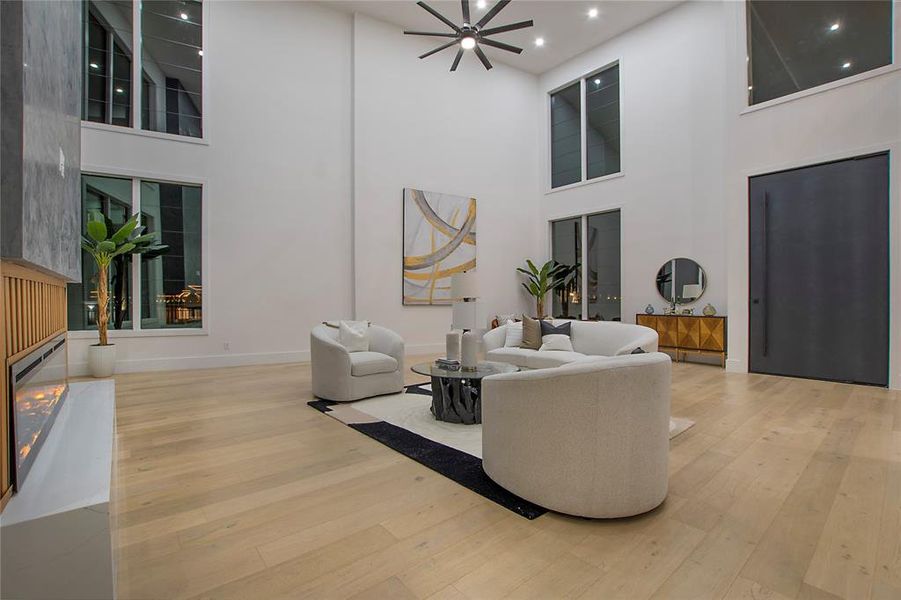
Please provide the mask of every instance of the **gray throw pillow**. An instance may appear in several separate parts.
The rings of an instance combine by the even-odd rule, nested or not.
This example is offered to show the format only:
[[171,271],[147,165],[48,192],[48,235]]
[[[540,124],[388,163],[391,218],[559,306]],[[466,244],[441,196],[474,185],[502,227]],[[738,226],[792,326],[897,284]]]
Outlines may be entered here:
[[571,322],[568,321],[560,325],[556,326],[549,321],[540,321],[541,331],[541,335],[562,334],[562,335],[571,336]]

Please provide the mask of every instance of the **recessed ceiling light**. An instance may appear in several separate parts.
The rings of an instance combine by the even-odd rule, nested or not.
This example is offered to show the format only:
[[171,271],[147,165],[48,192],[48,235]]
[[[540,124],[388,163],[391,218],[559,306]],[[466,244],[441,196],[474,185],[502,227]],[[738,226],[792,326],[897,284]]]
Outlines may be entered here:
[[595,18],[598,16],[599,12],[597,8],[590,8],[587,14],[589,18]]
[[182,12],[180,15],[180,16],[182,20],[188,20],[188,18],[189,18],[187,13]]
[[850,61],[848,61],[844,63],[843,62],[842,67],[843,69],[847,69],[851,67],[852,65]]
[[477,0],[476,5],[477,8],[481,10],[481,9],[485,9],[487,5],[486,0]]
[[468,50],[475,48],[476,43],[475,39],[470,36],[466,36],[461,39],[460,44],[463,49]]
[[97,63],[93,63],[93,62],[88,65],[93,69],[99,69],[99,65]]
[[537,47],[541,47],[543,46],[545,42],[544,38],[540,37],[537,37],[534,42]]
[[830,31],[837,31],[840,27],[840,23],[836,22],[837,23],[833,23],[829,28]]
[[595,85],[599,85],[601,84],[601,80],[598,78],[594,80]]
[[120,93],[124,93],[124,89],[122,88],[116,88],[115,92],[122,94]]

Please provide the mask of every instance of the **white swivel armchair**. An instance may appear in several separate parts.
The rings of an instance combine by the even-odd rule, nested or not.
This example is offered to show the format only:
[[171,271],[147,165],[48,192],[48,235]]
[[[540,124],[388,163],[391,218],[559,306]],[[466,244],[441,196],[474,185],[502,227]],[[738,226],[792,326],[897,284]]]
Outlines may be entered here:
[[490,478],[513,493],[546,508],[568,514],[593,518],[612,518],[636,515],[650,510],[662,503],[667,494],[669,438],[671,365],[669,356],[662,353],[593,359],[552,368],[489,376],[482,383],[483,468]]
[[315,396],[327,400],[346,402],[374,396],[401,392],[404,388],[403,364],[404,360],[404,341],[398,334],[386,328],[374,325],[369,326],[370,351],[364,352],[350,352],[338,342],[338,329],[324,325],[318,325],[311,332],[312,391]]

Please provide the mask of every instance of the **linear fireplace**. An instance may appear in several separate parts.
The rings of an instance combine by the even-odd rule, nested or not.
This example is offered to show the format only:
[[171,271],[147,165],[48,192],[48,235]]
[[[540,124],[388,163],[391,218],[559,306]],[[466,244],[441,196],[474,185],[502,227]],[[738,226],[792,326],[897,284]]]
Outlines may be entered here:
[[61,333],[10,366],[9,378],[12,403],[12,447],[14,451],[13,468],[13,481],[17,490],[21,490],[24,480],[51,428],[58,412],[64,401],[68,390],[67,377],[66,335]]

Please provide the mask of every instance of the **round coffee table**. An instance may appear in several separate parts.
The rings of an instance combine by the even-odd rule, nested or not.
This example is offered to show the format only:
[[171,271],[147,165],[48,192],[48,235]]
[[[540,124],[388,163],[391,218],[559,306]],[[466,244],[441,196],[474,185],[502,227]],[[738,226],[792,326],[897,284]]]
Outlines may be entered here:
[[432,397],[431,411],[437,420],[453,423],[466,424],[481,424],[481,380],[486,376],[520,371],[519,367],[505,363],[481,361],[474,370],[448,370],[437,366],[432,362],[420,363],[411,367],[415,373],[431,377]]

